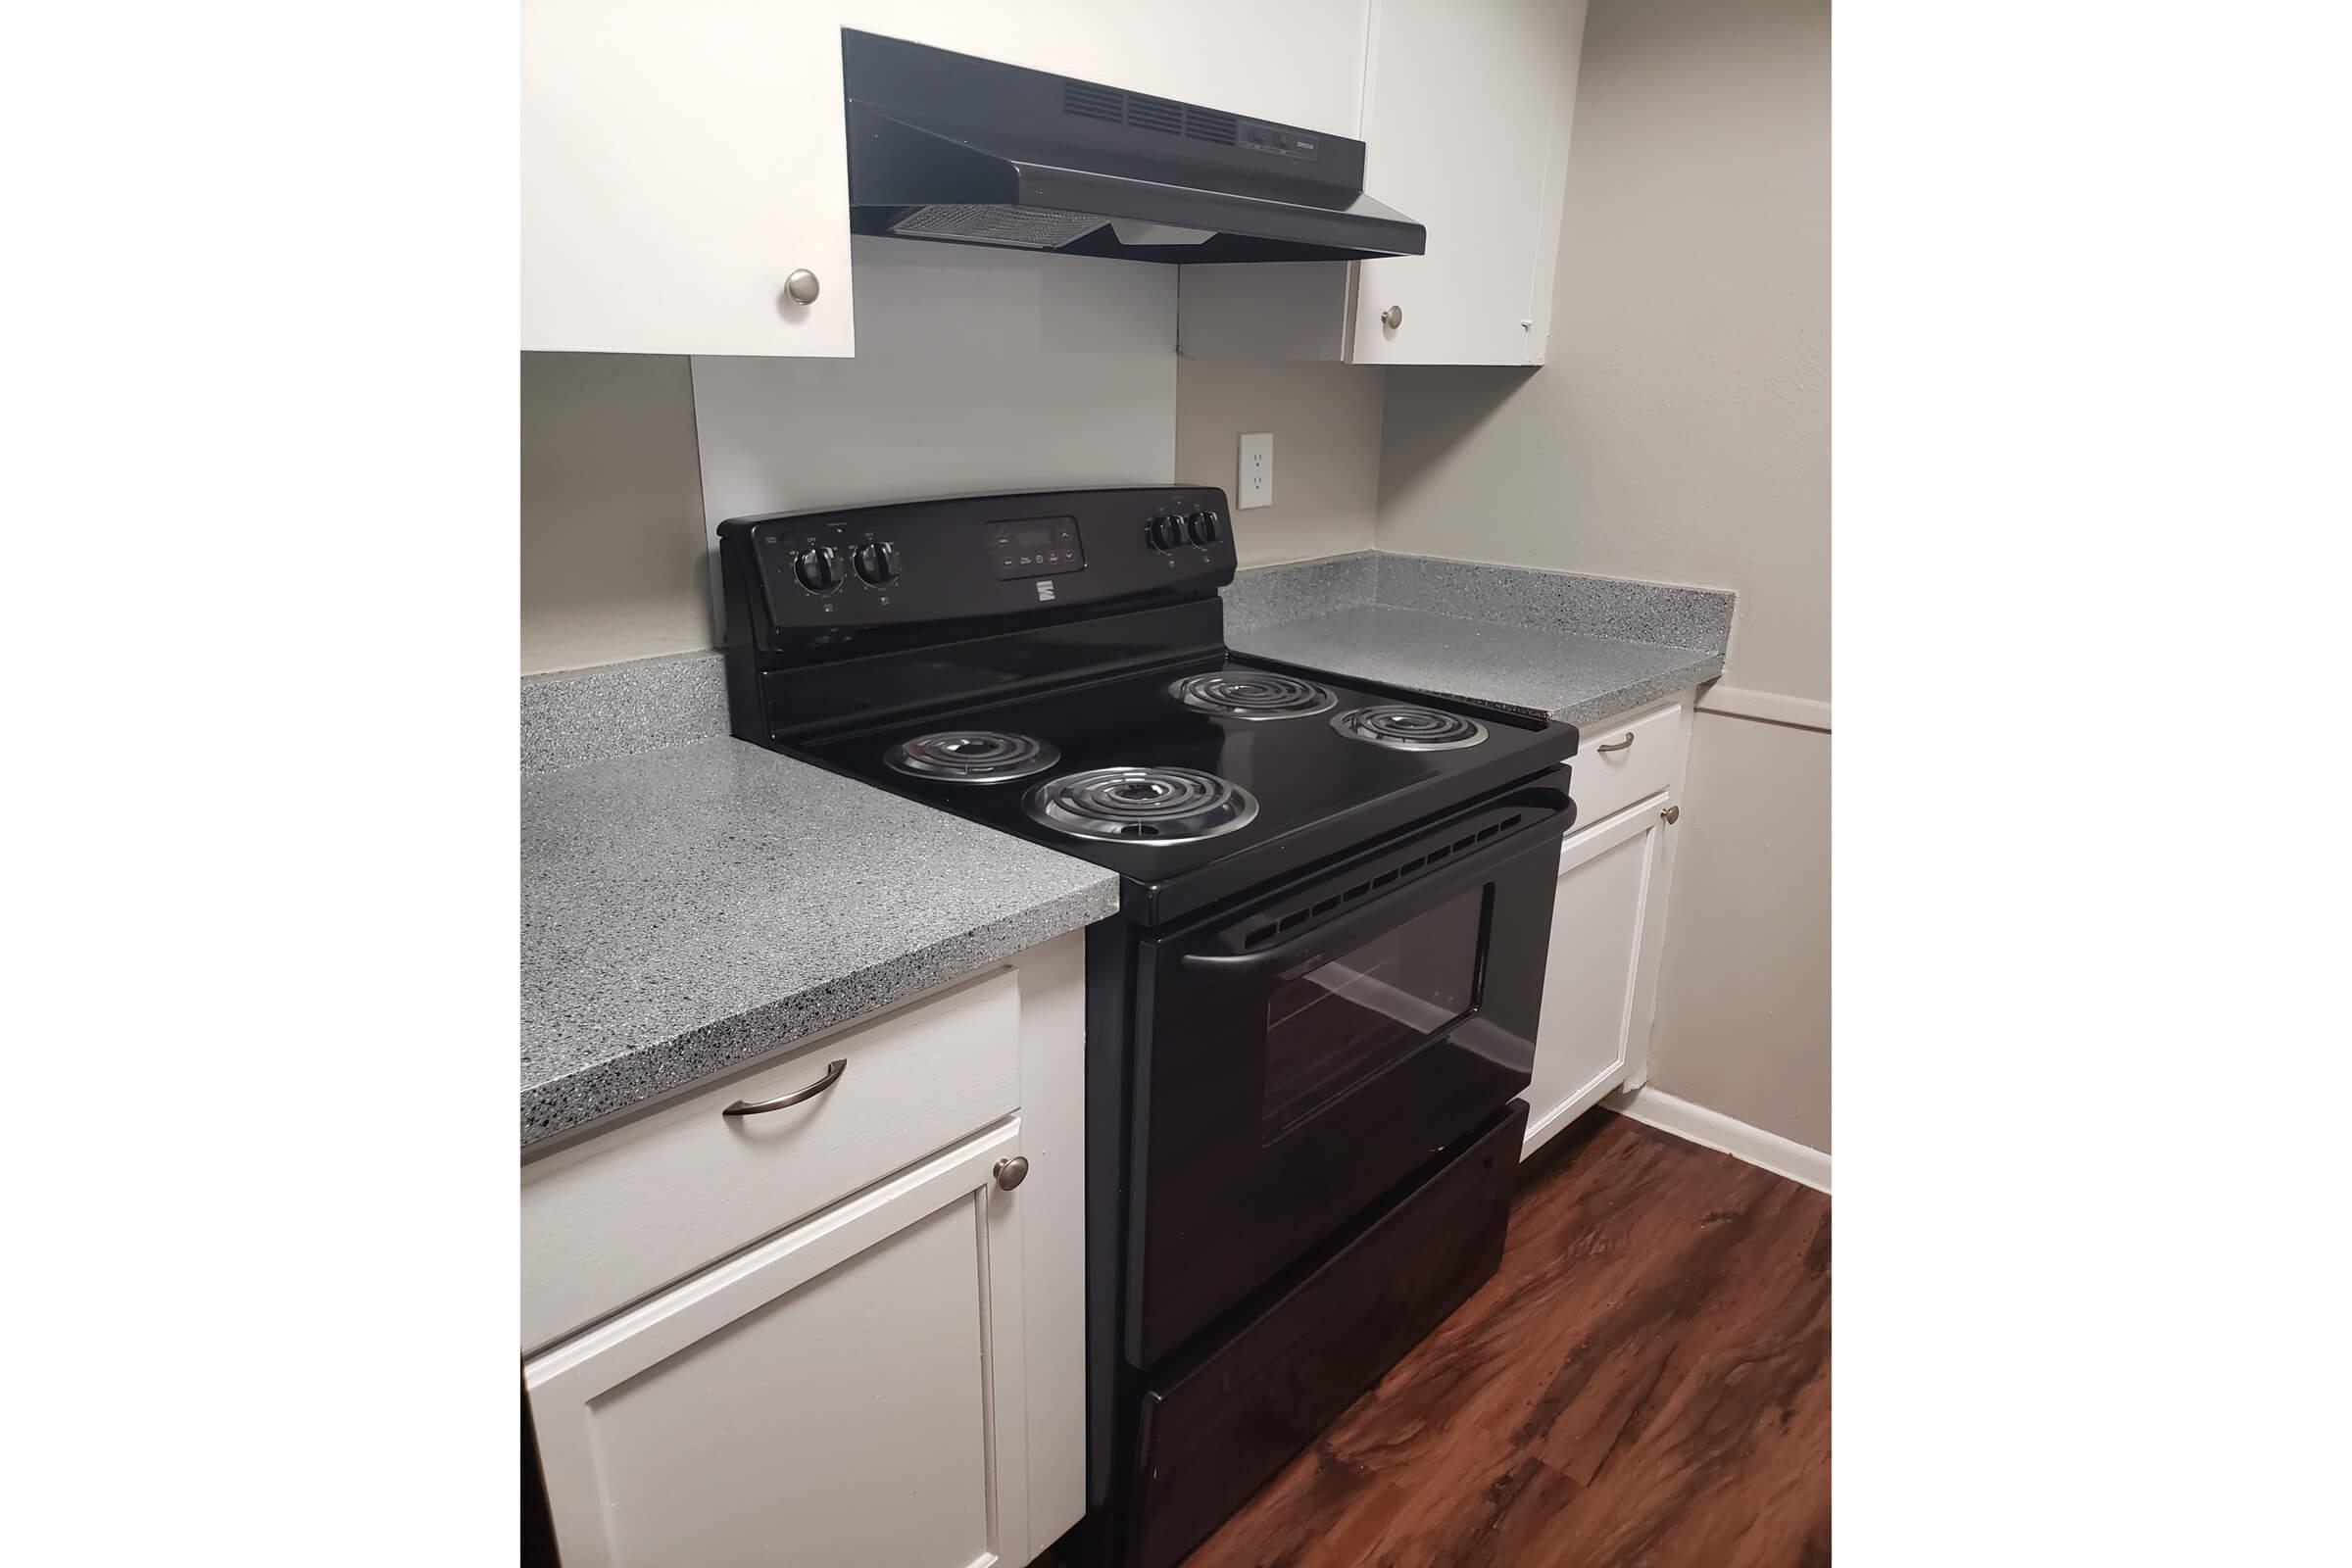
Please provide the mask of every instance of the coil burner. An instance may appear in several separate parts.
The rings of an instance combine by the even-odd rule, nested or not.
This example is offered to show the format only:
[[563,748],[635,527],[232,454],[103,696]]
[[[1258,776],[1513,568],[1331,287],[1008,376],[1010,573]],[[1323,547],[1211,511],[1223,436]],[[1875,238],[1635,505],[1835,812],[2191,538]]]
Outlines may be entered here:
[[1391,703],[1355,709],[1332,718],[1332,728],[1349,738],[1400,751],[1423,752],[1453,750],[1477,745],[1489,738],[1486,726],[1465,716],[1412,704]]
[[1337,696],[1326,687],[1286,674],[1249,670],[1228,670],[1185,677],[1172,683],[1168,691],[1192,709],[1245,720],[1264,720],[1310,716],[1326,712],[1337,706]]
[[1113,766],[1069,773],[1034,788],[1024,802],[1029,815],[1041,823],[1076,837],[1141,844],[1181,844],[1239,830],[1257,815],[1258,804],[1249,792],[1213,774],[1181,767]]
[[1060,760],[1058,748],[1029,736],[989,730],[954,730],[930,733],[894,745],[885,756],[887,765],[900,773],[948,782],[989,784],[1016,780],[1049,770]]

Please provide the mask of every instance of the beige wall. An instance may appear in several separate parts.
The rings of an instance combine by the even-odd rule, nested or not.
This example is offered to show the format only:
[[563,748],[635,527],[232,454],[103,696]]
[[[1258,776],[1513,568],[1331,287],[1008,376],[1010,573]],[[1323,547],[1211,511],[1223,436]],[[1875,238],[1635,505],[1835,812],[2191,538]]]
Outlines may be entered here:
[[1830,442],[1829,6],[1821,0],[1594,0],[1589,11],[1569,166],[1549,364],[1541,371],[1398,370],[1389,376],[1379,538],[1384,549],[1735,588],[1740,593],[1727,683],[1825,701],[1830,695],[1828,612]]
[[1379,371],[1342,365],[1264,365],[1217,363],[1178,360],[1176,476],[1183,483],[1215,483],[1232,495],[1238,486],[1238,436],[1266,431],[1274,435],[1275,500],[1271,506],[1234,514],[1234,529],[1238,558],[1244,566],[1309,559],[1373,549],[1381,465],[1384,385]]
[[[1820,0],[1592,0],[1588,17],[1569,167],[1549,365],[1540,371],[1398,370],[1388,374],[1378,543],[1384,549],[1734,588],[1740,599],[1724,685],[1827,703],[1830,697],[1829,6]],[[1829,1150],[1829,734],[1704,712],[1697,718],[1652,1052],[1656,1087],[1815,1148]]]
[[703,515],[689,363],[682,357],[526,353],[520,357],[521,670],[525,674],[710,647]]
[[1652,1041],[1652,1080],[1659,1088],[1817,1150],[1831,1150],[1830,826],[1832,748],[1828,734],[1787,725],[1700,713],[1694,727]]

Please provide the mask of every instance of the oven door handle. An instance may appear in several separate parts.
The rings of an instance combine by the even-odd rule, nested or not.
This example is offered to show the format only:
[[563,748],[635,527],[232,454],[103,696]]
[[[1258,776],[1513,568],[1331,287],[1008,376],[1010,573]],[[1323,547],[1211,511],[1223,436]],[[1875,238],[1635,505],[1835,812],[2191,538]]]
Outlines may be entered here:
[[[1508,843],[1511,854],[1498,844],[1493,853],[1469,857],[1336,912],[1319,923],[1308,925],[1278,946],[1244,954],[1186,952],[1179,956],[1180,967],[1218,981],[1241,981],[1265,971],[1283,969],[1320,951],[1345,945],[1361,933],[1399,924],[1458,894],[1463,888],[1484,883],[1508,870],[1534,844],[1526,835],[1515,835]],[[1553,847],[1544,864],[1555,865],[1564,829],[1539,835]]]

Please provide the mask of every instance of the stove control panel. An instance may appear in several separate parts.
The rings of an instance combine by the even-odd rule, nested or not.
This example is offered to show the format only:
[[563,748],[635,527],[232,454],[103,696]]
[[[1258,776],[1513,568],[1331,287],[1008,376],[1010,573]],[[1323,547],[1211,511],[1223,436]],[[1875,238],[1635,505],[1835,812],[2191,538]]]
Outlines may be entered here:
[[764,650],[838,640],[840,630],[1067,612],[1075,606],[1176,593],[1203,597],[1233,578],[1235,557],[1227,498],[1215,487],[1159,486],[972,497],[729,519],[718,527],[732,637],[738,617]]
[[990,523],[987,528],[987,543],[1000,579],[1048,576],[1084,569],[1085,560],[1075,518],[1067,515]]

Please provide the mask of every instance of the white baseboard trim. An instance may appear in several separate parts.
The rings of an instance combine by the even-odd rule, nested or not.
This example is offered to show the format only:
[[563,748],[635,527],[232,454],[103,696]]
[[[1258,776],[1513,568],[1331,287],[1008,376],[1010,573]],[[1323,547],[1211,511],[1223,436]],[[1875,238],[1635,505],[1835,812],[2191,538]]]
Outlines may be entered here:
[[1645,1124],[1828,1194],[1831,1190],[1831,1155],[1645,1085],[1640,1089],[1611,1096],[1604,1103],[1610,1108]]

